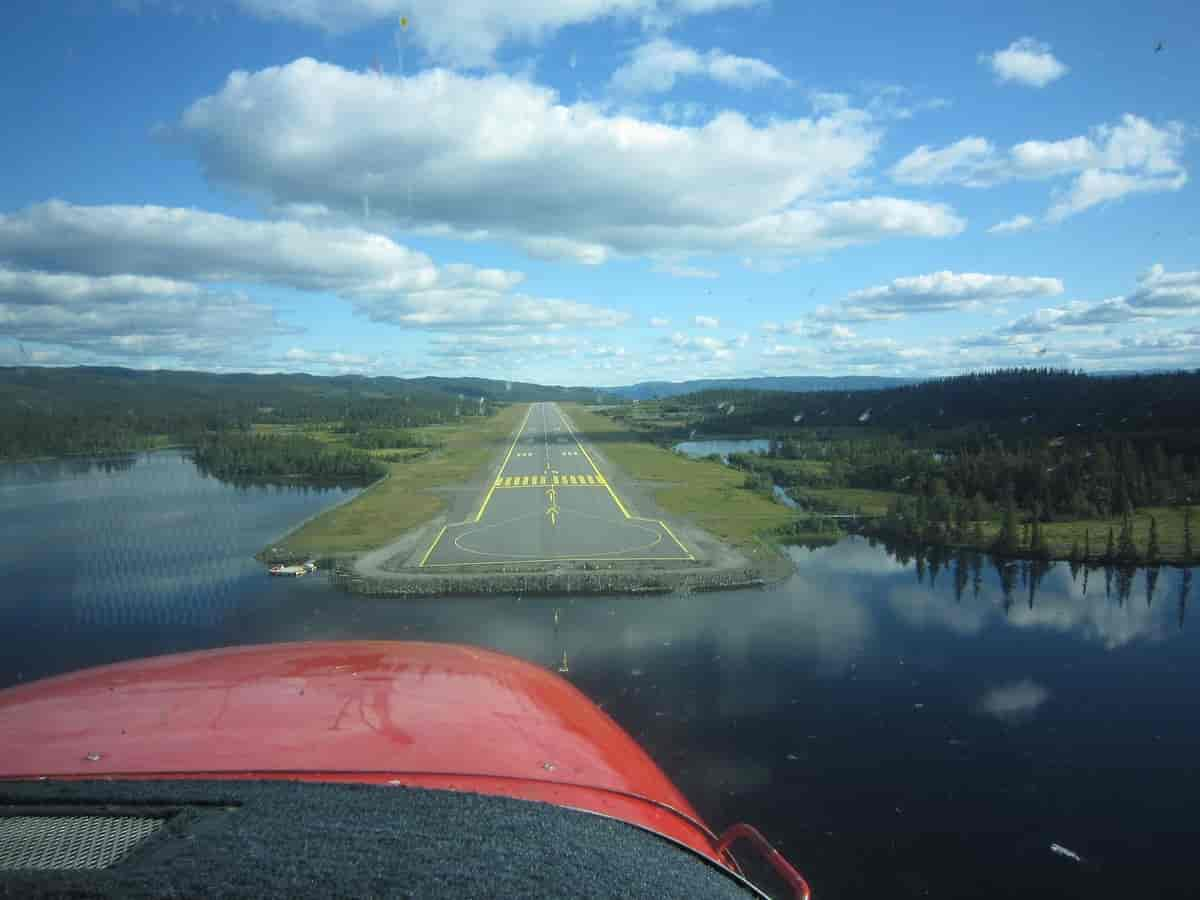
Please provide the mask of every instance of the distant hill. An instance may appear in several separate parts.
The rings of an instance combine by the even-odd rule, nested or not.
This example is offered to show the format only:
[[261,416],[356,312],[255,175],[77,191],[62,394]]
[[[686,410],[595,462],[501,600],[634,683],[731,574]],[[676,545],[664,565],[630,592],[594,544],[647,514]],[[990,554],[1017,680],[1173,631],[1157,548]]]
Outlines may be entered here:
[[566,402],[610,402],[617,399],[617,390],[577,386],[550,386],[524,382],[503,381],[472,377],[453,378],[437,376],[428,376],[406,380],[409,384],[426,386],[451,394],[461,393],[470,397],[482,397],[499,402],[561,401]]
[[710,390],[677,401],[691,406],[699,413],[689,426],[710,433],[741,433],[764,428],[844,426],[889,430],[912,435],[972,427],[995,433],[1013,432],[1062,434],[1169,431],[1195,434],[1200,415],[1200,371],[1112,376],[1042,369],[993,371],[933,380],[880,391],[851,390],[789,393]]
[[485,379],[432,377],[410,379],[353,375],[331,377],[305,374],[217,374],[197,371],[141,370],[113,367],[20,367],[0,367],[0,458],[37,455],[43,453],[92,452],[136,448],[146,445],[154,435],[180,439],[220,429],[244,429],[252,423],[279,424],[314,422],[337,422],[363,426],[405,428],[440,423],[493,411],[498,403],[549,400],[589,402],[618,399],[592,388],[547,386]]
[[678,382],[660,381],[642,382],[623,387],[607,388],[607,392],[632,400],[664,398],[710,390],[743,390],[789,392],[861,391],[893,388],[917,383],[921,379],[890,377],[860,376],[781,376],[716,379],[701,379]]
[[389,376],[374,377],[359,375],[321,376],[302,373],[257,374],[169,370],[145,370],[101,366],[53,367],[0,367],[0,409],[17,401],[36,408],[55,401],[63,410],[115,403],[117,407],[170,395],[177,403],[220,397],[227,405],[286,406],[291,404],[308,405],[321,402],[402,397],[415,406],[433,409],[452,409],[460,400],[485,398],[499,402],[525,402],[541,400],[592,401],[616,398],[590,387],[560,387],[479,378],[425,377],[407,379]]

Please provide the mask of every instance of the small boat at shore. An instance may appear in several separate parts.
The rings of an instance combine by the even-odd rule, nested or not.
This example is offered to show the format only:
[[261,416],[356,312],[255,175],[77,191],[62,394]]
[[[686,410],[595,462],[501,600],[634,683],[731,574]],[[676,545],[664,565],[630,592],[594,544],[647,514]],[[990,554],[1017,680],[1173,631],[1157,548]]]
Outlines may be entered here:
[[278,564],[270,566],[268,570],[269,574],[273,576],[284,576],[301,577],[316,570],[317,566],[315,560],[309,560],[302,564],[294,564],[290,565]]

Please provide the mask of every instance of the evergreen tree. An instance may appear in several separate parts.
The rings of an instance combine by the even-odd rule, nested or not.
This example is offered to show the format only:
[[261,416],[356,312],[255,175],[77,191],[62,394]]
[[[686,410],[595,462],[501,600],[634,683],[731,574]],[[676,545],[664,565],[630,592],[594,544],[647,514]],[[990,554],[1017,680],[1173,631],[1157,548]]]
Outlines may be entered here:
[[1108,530],[1106,549],[1104,558],[1106,562],[1112,562],[1116,557],[1115,543],[1114,536],[1114,529],[1110,526]]
[[1041,527],[1040,516],[1040,506],[1035,509],[1032,525],[1032,529],[1030,541],[1030,549],[1033,554],[1040,558],[1048,558],[1050,554],[1049,548],[1045,540],[1044,534]]
[[1151,515],[1150,520],[1150,526],[1147,550],[1146,553],[1147,561],[1154,563],[1159,561],[1160,554],[1157,525],[1155,517]]
[[1133,535],[1133,522],[1132,517],[1126,515],[1121,530],[1117,550],[1117,557],[1123,561],[1130,562],[1136,561],[1139,556]]
[[1011,493],[1007,499],[1000,532],[997,536],[994,547],[999,554],[1014,554],[1019,548],[1018,539],[1018,525],[1016,507]]
[[964,502],[954,502],[954,535],[956,540],[961,542],[965,537],[967,532],[968,518],[967,504]]
[[1090,543],[1090,529],[1085,529],[1085,537],[1083,553],[1083,562],[1089,560],[1091,556]]

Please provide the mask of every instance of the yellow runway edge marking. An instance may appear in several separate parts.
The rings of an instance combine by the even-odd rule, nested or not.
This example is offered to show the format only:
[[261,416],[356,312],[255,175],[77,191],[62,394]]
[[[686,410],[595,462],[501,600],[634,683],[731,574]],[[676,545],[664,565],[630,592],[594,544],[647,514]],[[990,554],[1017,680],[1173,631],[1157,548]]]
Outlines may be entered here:
[[[499,470],[498,475],[503,473],[519,440],[524,432],[532,411],[533,404],[530,404],[525,417],[505,457]],[[474,522],[479,522],[487,507],[496,488],[499,478],[497,478],[488,492],[479,510],[474,517]]]
[[601,483],[607,490],[612,499],[627,519],[638,519],[657,522],[668,534],[686,555],[690,559],[694,560],[695,556],[691,552],[675,535],[663,520],[634,516],[629,512],[603,476],[590,455],[579,440],[574,431],[560,411],[560,417],[569,434],[576,443],[577,447],[587,460]]
[[[611,498],[620,510],[625,518],[630,519],[635,518],[624,505],[608,483],[601,476],[601,480],[608,492]],[[567,425],[568,432],[592,468],[594,473],[599,477],[601,473],[594,461],[584,448],[571,427]],[[689,552],[684,548],[680,545],[685,552]],[[563,421],[566,426],[565,417]]]
[[444,535],[448,526],[444,525],[442,527],[419,563],[419,567],[424,567],[428,559],[439,542]]
[[[530,404],[525,417],[505,457],[499,470],[498,475],[502,474],[510,459],[531,415],[533,404]],[[501,478],[497,477],[493,482],[479,510],[475,515],[474,521],[479,522]],[[425,567],[426,563],[449,526],[443,527],[422,558],[418,567]],[[457,525],[462,523],[452,523]]]

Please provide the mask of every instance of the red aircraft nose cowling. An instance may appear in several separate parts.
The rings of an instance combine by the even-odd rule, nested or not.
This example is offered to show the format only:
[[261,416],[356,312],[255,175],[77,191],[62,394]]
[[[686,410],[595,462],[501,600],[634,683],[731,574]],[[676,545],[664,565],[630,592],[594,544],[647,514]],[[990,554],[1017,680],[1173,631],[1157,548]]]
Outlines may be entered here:
[[728,867],[730,858],[681,793],[627,732],[568,682],[549,671],[507,655],[463,645],[383,641],[345,641],[248,646],[156,657],[89,669],[0,691],[0,778],[269,778],[414,786],[477,792],[552,803],[614,817],[670,838]]

